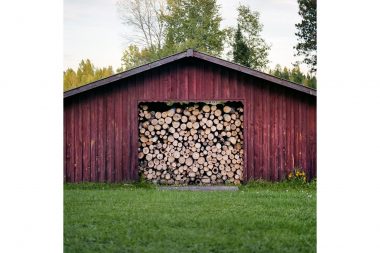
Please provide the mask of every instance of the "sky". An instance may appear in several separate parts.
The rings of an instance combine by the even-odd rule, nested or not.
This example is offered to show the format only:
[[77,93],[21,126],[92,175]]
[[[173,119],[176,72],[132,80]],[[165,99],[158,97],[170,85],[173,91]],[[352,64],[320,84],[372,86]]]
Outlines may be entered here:
[[[132,28],[122,24],[116,6],[117,0],[64,0],[64,69],[71,68],[76,69],[81,59],[90,59],[96,67],[103,67],[111,65],[115,69],[121,66],[121,58],[123,50],[128,46],[125,36],[134,32]],[[298,14],[298,9],[297,0],[216,0],[220,7],[220,12],[223,20],[221,24],[222,28],[229,26],[236,26],[236,21],[237,13],[236,9],[239,3],[250,6],[254,10],[260,12],[260,20],[263,25],[262,37],[272,46],[269,55],[269,67],[273,68],[277,64],[284,66],[289,66],[297,60],[294,56],[295,51],[293,48],[297,42],[295,34],[296,30],[295,25],[302,19]],[[308,69],[304,66],[300,66],[304,72]]]

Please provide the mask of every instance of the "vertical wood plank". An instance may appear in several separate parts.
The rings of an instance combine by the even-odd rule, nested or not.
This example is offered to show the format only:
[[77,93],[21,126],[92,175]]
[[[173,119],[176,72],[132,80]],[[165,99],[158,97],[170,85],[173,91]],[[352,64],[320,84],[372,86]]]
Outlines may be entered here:
[[99,93],[101,94],[98,99],[97,108],[97,121],[98,125],[97,130],[97,146],[96,150],[97,156],[97,169],[98,179],[101,183],[106,181],[106,138],[107,133],[106,128],[107,127],[106,122],[106,95],[103,93]]
[[[187,63],[183,65],[181,71],[181,82],[179,83],[177,84],[178,88],[178,89],[182,90],[181,93],[181,99],[189,100],[189,88],[190,90],[188,79],[188,73],[189,63]],[[182,82],[183,87],[183,91],[181,88],[181,84]]]
[[290,106],[290,116],[291,120],[290,125],[290,164],[289,171],[295,167],[296,166],[295,161],[296,157],[295,140],[295,114],[296,116],[295,109],[296,108],[295,105],[294,100],[295,98],[293,94],[291,94],[290,101],[289,100]]
[[269,173],[270,173],[269,169],[270,163],[269,146],[270,142],[270,126],[269,128],[270,122],[270,114],[269,116],[270,110],[269,112],[270,104],[269,106],[270,100],[270,90],[268,84],[265,84],[265,92],[263,97],[264,101],[264,107],[263,105],[264,111],[264,141],[263,139],[264,145],[264,171],[265,169],[264,179],[269,180],[270,180]]
[[177,77],[177,71],[178,65],[179,64],[175,63],[170,66],[170,93],[169,98],[170,100],[174,100],[176,98],[177,94],[177,87],[176,85],[178,80]]
[[186,76],[187,74],[186,66],[183,62],[183,64],[179,65],[177,71],[177,78],[178,82],[174,84],[177,91],[177,93],[176,100],[180,100],[180,101],[189,99],[188,98],[188,85]]
[[281,126],[279,134],[280,142],[279,141],[281,154],[280,156],[280,160],[279,167],[280,165],[279,174],[279,180],[285,179],[284,178],[286,174],[286,161],[287,152],[286,148],[287,148],[286,144],[287,134],[286,130],[287,118],[287,104],[285,98],[284,89],[281,89],[281,94],[280,92],[281,100],[280,98],[281,108],[281,113],[280,118],[281,122]]
[[[214,66],[213,71],[215,92],[215,97],[216,99],[220,99],[222,98],[221,85],[221,76],[220,67],[218,66]],[[244,89],[244,85],[242,85],[242,89]]]
[[75,142],[74,137],[74,126],[75,128],[74,119],[74,106],[71,100],[69,102],[65,103],[65,107],[64,109],[65,115],[67,118],[67,125],[66,154],[66,164],[67,168],[66,173],[66,182],[75,182],[75,178],[73,178],[74,173],[75,159],[75,151],[74,146]]
[[222,74],[221,79],[221,98],[225,99],[230,97],[229,86],[229,73],[228,69],[224,68],[222,68],[221,73]]
[[114,104],[113,87],[110,87],[109,93],[107,94],[106,101],[107,105],[106,118],[106,126],[107,124],[106,130],[107,132],[106,137],[106,168],[107,166],[106,174],[106,178],[107,182],[114,182],[114,148],[115,133],[114,110],[115,104]]
[[229,88],[230,92],[229,97],[232,98],[236,98],[237,96],[237,75],[236,71],[232,70],[230,71],[229,72]]
[[[308,170],[307,165],[307,160],[306,162],[307,157],[306,152],[307,154],[307,122],[308,124],[307,117],[307,109],[308,105],[307,102],[306,97],[303,96],[302,99],[302,105],[301,103],[302,109],[302,123],[301,121],[302,131],[301,139],[302,145],[302,151],[301,156],[302,162],[302,166],[304,170]],[[310,172],[308,171],[307,171],[308,173]]]
[[[255,126],[254,124],[255,131],[254,129],[255,143],[255,149],[254,153],[255,159],[254,165],[255,169],[255,173],[256,179],[258,179],[262,178],[262,124],[262,95],[261,85],[257,83],[256,84],[256,89],[254,101],[255,106],[254,110]],[[256,79],[255,82],[257,82]]]
[[129,149],[128,148],[129,138],[128,117],[128,98],[129,98],[127,90],[128,90],[129,83],[132,81],[128,80],[125,84],[124,82],[121,88],[122,100],[121,116],[122,120],[122,169],[123,169],[122,173],[123,177],[122,179],[123,181],[127,181],[129,176],[129,170],[128,172],[129,164],[128,165],[129,158],[128,153]]
[[276,170],[275,180],[281,180],[281,173],[283,166],[282,167],[283,155],[283,126],[283,122],[282,120],[284,112],[284,107],[282,97],[282,89],[278,88],[277,92],[276,113],[276,119],[277,125],[275,130],[276,142],[276,158],[275,162]]
[[120,87],[120,85],[118,85],[115,89],[115,121],[115,182],[122,182],[123,180],[123,172],[122,167],[123,169],[122,158],[122,130],[123,132],[122,125],[122,95]]
[[197,81],[197,88],[196,99],[199,99],[204,98],[205,88],[205,79],[204,81],[205,75],[204,66],[203,62],[198,62],[197,67],[196,77]]
[[82,99],[79,97],[76,99],[77,105],[75,108],[75,182],[81,182],[82,180],[82,115],[81,111],[82,103],[80,99]]
[[63,163],[64,169],[64,182],[67,182],[68,166],[68,129],[69,121],[67,113],[67,104],[64,103],[64,125],[64,132],[63,139],[64,137],[63,145],[63,149],[64,153],[63,155],[63,159],[64,165]]
[[196,72],[195,66],[195,62],[192,61],[189,65],[188,78],[189,93],[188,97],[190,100],[194,100],[196,97],[196,79],[195,70]]
[[96,163],[97,157],[96,151],[97,133],[97,112],[96,114],[97,108],[97,101],[99,97],[97,93],[94,92],[91,98],[90,103],[90,155],[90,169],[91,167],[90,176],[90,181],[95,182],[97,182],[97,167]]
[[276,150],[274,130],[276,122],[275,121],[276,106],[275,105],[276,101],[275,96],[276,90],[275,92],[275,87],[270,87],[269,90],[270,91],[269,96],[269,128],[269,135],[269,165],[268,169],[269,179],[274,181],[275,167]]
[[255,160],[254,151],[255,149],[254,144],[256,141],[254,130],[255,120],[255,116],[254,112],[255,110],[254,106],[255,88],[252,84],[252,82],[248,77],[246,80],[246,86],[244,110],[245,114],[244,115],[244,119],[246,128],[242,129],[246,132],[246,139],[244,140],[246,149],[244,152],[246,153],[246,159],[245,164],[248,166],[244,169],[247,169],[247,181],[255,179]]
[[91,161],[90,154],[90,123],[89,125],[90,121],[89,102],[90,98],[89,95],[87,95],[83,97],[82,115],[82,125],[83,141],[82,143],[83,149],[82,153],[83,157],[83,181],[86,182],[90,181],[90,164],[91,166],[90,159]]
[[128,160],[127,167],[128,175],[127,179],[132,181],[132,171],[133,173],[132,164],[133,157],[132,150],[132,137],[133,133],[131,132],[132,126],[132,115],[131,111],[132,105],[133,96],[131,95],[132,93],[136,88],[137,79],[140,78],[141,80],[141,74],[140,76],[136,77],[128,84],[127,91],[128,100],[127,103],[128,110],[127,117],[127,126],[128,132],[126,133],[127,135],[127,156]]
[[[143,79],[143,84],[139,86],[138,85],[138,89],[140,89],[140,98],[144,99],[148,99],[150,95],[153,91],[150,89],[152,88],[151,85],[152,82],[151,71],[147,71],[142,74],[144,78]],[[138,91],[136,90],[133,92],[135,93]]]

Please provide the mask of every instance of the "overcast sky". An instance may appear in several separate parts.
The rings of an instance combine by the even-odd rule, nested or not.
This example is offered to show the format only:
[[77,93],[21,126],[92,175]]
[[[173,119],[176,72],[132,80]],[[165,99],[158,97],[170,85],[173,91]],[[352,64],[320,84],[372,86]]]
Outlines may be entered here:
[[[76,69],[81,59],[90,59],[96,67],[104,67],[112,64],[115,69],[121,65],[121,58],[123,49],[127,46],[124,35],[133,32],[132,28],[122,25],[117,12],[116,5],[117,0],[64,0],[64,68],[66,69],[70,67]],[[236,7],[240,4],[248,4],[252,9],[260,12],[260,19],[264,26],[262,34],[263,38],[272,46],[269,54],[270,66],[272,68],[277,64],[284,66],[290,66],[296,59],[293,57],[294,51],[293,47],[296,43],[295,30],[295,24],[299,22],[301,18],[298,14],[298,9],[297,0],[216,0],[221,7],[222,23],[222,28],[236,25],[236,20],[237,14]],[[302,69],[306,70],[303,66]]]

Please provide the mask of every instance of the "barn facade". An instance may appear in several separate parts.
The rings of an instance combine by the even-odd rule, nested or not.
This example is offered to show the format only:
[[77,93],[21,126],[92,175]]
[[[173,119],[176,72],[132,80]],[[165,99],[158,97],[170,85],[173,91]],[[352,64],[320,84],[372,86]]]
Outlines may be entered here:
[[163,59],[83,86],[64,93],[64,182],[124,182],[139,179],[138,165],[139,139],[139,104],[154,102],[194,102],[215,103],[215,101],[230,102],[240,102],[244,107],[244,159],[242,180],[261,179],[278,181],[286,177],[287,173],[294,168],[301,168],[306,172],[309,179],[316,177],[316,90],[294,83],[211,56],[189,49],[189,50]]

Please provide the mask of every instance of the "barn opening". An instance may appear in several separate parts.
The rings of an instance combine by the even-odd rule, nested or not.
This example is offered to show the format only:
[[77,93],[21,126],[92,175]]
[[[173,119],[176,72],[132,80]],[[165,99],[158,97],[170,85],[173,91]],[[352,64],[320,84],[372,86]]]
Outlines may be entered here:
[[180,185],[195,184],[210,185],[231,183],[239,184],[243,181],[244,159],[244,109],[242,101],[225,101],[179,102],[139,102],[138,107],[139,126],[138,161],[139,174],[147,180],[159,184]]

